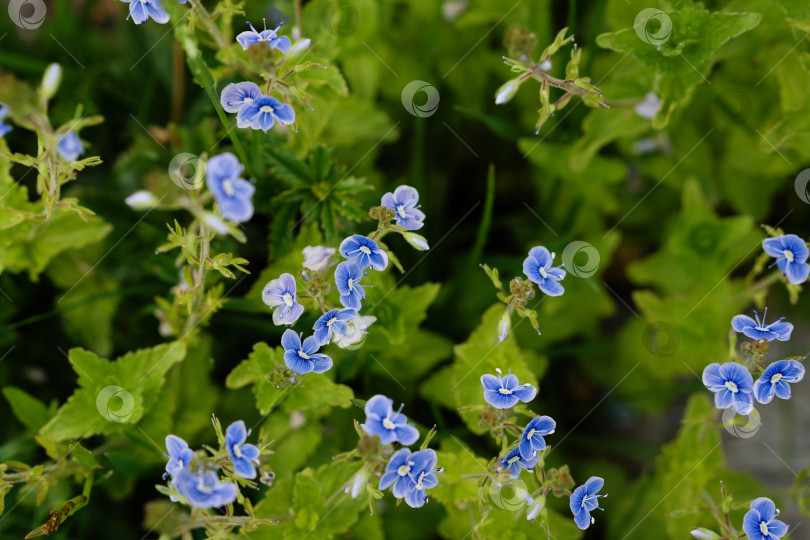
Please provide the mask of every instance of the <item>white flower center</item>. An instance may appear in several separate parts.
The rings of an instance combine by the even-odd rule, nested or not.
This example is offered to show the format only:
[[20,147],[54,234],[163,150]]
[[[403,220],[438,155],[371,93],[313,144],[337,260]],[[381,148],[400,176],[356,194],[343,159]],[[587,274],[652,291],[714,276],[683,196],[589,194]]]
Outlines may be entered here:
[[229,179],[227,179],[222,182],[222,186],[225,193],[229,196],[233,196],[235,192],[233,186],[233,182]]
[[769,332],[770,330],[769,328],[761,326],[756,326],[755,329],[764,332]]
[[326,326],[331,329],[331,325],[338,319],[335,317],[333,317],[326,322]]
[[203,477],[200,477],[197,483],[197,487],[198,491],[204,494],[209,494],[213,492],[213,488],[205,485],[204,482]]
[[510,458],[510,460],[508,462],[509,465],[511,465],[519,461],[520,458],[519,455],[515,455],[514,457]]
[[738,388],[736,384],[734,382],[730,381],[726,381],[725,383],[725,387],[729,389],[731,392],[736,393],[738,392]]
[[423,485],[422,484],[422,480],[426,474],[423,470],[423,472],[421,472],[418,478],[416,487],[418,488],[416,489],[424,489]]
[[253,98],[246,96],[243,99],[243,104],[245,104],[249,103],[253,101]]
[[303,358],[302,359],[308,360],[311,358],[306,353],[301,350],[299,350],[298,353],[299,357]]
[[535,429],[531,429],[527,434],[527,438],[530,439],[531,439],[536,432],[536,430]]
[[773,385],[774,384],[780,380],[782,379],[783,375],[782,373],[777,373],[771,377],[770,381]]
[[233,446],[233,451],[236,458],[242,458],[242,455],[240,445],[237,444]]
[[544,279],[548,279],[549,275],[546,271],[544,267],[539,267],[539,272],[542,278],[543,277]]
[[382,420],[383,425],[386,429],[390,430],[394,430],[396,426],[395,425],[388,417],[387,417]]
[[407,464],[404,464],[398,468],[397,473],[399,476],[403,476],[407,475],[410,471],[411,467]]
[[360,246],[359,250],[363,253],[367,255],[368,255],[371,253],[370,249],[366,246]]
[[397,205],[396,207],[396,211],[401,217],[405,218],[407,217],[407,213],[404,205]]
[[794,254],[789,250],[785,250],[784,249],[783,254],[785,258],[788,262],[793,262],[794,260]]
[[293,299],[291,295],[289,293],[285,293],[282,297],[282,299],[287,306],[288,307],[292,307],[293,303]]
[[260,112],[267,113],[271,113],[273,112],[273,108],[271,106],[267,105],[260,107]]
[[349,291],[352,291],[353,289],[353,281],[355,281],[351,278],[350,277],[347,284]]
[[768,522],[762,521],[760,523],[760,530],[762,534],[762,535],[767,537],[769,535],[769,531],[767,523]]
[[505,395],[509,395],[513,393],[512,390],[505,388],[502,387],[498,389],[498,391],[499,393]]

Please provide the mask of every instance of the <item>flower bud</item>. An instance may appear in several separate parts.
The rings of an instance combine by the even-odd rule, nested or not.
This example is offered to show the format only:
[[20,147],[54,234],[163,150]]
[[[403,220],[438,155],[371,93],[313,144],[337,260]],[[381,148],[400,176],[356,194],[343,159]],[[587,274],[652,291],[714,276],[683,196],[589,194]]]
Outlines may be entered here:
[[506,82],[497,90],[495,98],[495,103],[499,105],[504,104],[511,100],[518,90],[521,83],[519,79],[513,79]]
[[60,65],[56,63],[51,63],[46,69],[42,80],[41,89],[42,98],[47,101],[56,94],[60,84],[62,76],[62,70]]
[[152,193],[144,190],[140,190],[133,193],[125,198],[125,203],[133,209],[140,211],[152,209],[157,205],[158,201]]
[[498,324],[498,337],[499,341],[503,341],[510,335],[511,331],[511,317],[508,309],[501,317]]
[[403,235],[405,239],[411,246],[420,251],[425,251],[429,250],[429,246],[427,240],[422,236],[418,234],[410,232],[404,232]]

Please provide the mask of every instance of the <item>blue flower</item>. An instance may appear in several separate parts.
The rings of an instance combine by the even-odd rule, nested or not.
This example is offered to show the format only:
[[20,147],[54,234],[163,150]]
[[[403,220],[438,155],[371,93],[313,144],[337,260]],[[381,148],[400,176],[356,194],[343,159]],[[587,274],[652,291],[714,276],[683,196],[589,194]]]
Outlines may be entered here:
[[602,489],[604,482],[603,478],[596,477],[590,477],[588,481],[583,485],[575,489],[570,498],[570,508],[574,516],[575,522],[580,529],[585,530],[594,522],[594,518],[589,513],[597,508],[601,509],[598,503],[598,498],[608,496],[596,494]]
[[225,152],[209,159],[206,165],[206,185],[213,195],[223,215],[226,219],[240,223],[244,223],[252,217],[254,210],[251,199],[255,189],[252,183],[239,177],[245,169],[236,156],[229,152]]
[[407,417],[400,412],[402,407],[395,413],[392,408],[393,404],[392,400],[383,395],[376,395],[367,401],[365,407],[366,421],[361,426],[367,435],[377,435],[380,439],[382,444],[390,444],[397,441],[404,446],[408,446],[414,443],[419,437],[419,431],[412,425],[407,423]]
[[702,379],[704,384],[710,391],[715,392],[715,403],[717,408],[724,409],[731,407],[739,414],[744,415],[749,414],[753,408],[753,378],[750,372],[743,366],[734,362],[728,362],[721,365],[717,363],[710,364],[704,370]]
[[767,314],[767,307],[760,322],[757,311],[754,311],[756,320],[746,315],[738,315],[734,317],[731,322],[732,328],[737,332],[741,332],[748,337],[756,340],[764,338],[770,341],[774,339],[781,341],[785,341],[789,340],[794,326],[791,323],[781,322],[784,317],[769,325],[765,325],[765,318]]
[[406,447],[395,453],[388,462],[385,472],[381,477],[378,489],[384,490],[393,485],[392,493],[398,499],[404,498],[407,504],[413,508],[422,507],[427,501],[426,490],[438,486],[438,480],[435,473],[443,469],[436,468],[437,458],[435,451],[430,449],[422,450],[412,453]]
[[254,464],[258,464],[258,460],[260,453],[259,448],[252,444],[245,444],[245,441],[250,432],[246,430],[245,421],[239,420],[229,425],[225,435],[226,447],[235,471],[238,475],[244,478],[252,479],[256,477],[256,470]]
[[302,251],[305,260],[304,261],[303,266],[315,272],[323,272],[328,267],[329,259],[337,252],[334,248],[323,246],[305,246]]
[[135,24],[141,24],[147,21],[150,16],[158,24],[164,24],[168,22],[170,18],[168,14],[163,7],[160,0],[120,0],[126,3],[129,3],[130,13],[127,18],[132,17]]
[[284,104],[277,99],[269,96],[262,96],[249,102],[243,104],[239,110],[237,116],[237,124],[241,127],[245,127],[249,126],[256,130],[261,129],[266,133],[274,124],[276,120],[282,125],[287,125],[292,124],[295,120],[295,113],[292,107],[288,104]]
[[57,152],[65,161],[72,162],[76,160],[84,151],[83,144],[75,132],[71,131],[60,138],[57,147]]
[[304,310],[304,307],[296,301],[296,282],[292,275],[288,273],[284,273],[277,279],[272,280],[265,285],[262,294],[262,299],[265,304],[272,308],[277,308],[273,314],[273,322],[277,325],[288,325],[293,323],[300,317]]
[[393,193],[389,192],[383,195],[381,202],[381,206],[394,210],[395,214],[396,224],[403,227],[408,230],[419,230],[424,224],[425,214],[419,209],[417,204],[419,199],[418,191],[414,188],[406,185],[402,185],[397,187]]
[[539,458],[539,454],[535,453],[530,458],[526,459],[522,457],[519,447],[513,447],[504,457],[499,460],[505,469],[510,471],[511,478],[516,479],[521,475],[522,469],[525,469],[530,471],[537,465]]
[[380,249],[375,241],[365,236],[359,235],[353,235],[343,240],[339,248],[341,255],[346,258],[355,262],[360,270],[370,267],[374,270],[383,270],[387,267],[388,261],[388,256],[386,252]]
[[554,433],[556,426],[555,420],[547,416],[534,417],[527,425],[522,433],[519,445],[520,454],[525,459],[532,457],[537,452],[544,450],[547,446],[542,436]]
[[484,389],[484,395],[486,402],[498,409],[505,409],[510,408],[520,401],[525,403],[533,400],[537,392],[536,388],[530,384],[526,384],[520,385],[517,376],[510,373],[505,377],[501,377],[502,373],[500,369],[496,369],[498,376],[496,377],[490,374],[481,375],[481,382]]
[[344,261],[337,266],[334,274],[337,288],[340,295],[340,302],[345,307],[357,310],[361,309],[361,303],[365,298],[364,286],[360,285],[359,282],[365,275],[357,266],[353,261]]
[[787,278],[790,283],[796,284],[800,284],[806,281],[810,272],[810,265],[808,265],[807,260],[810,253],[806,244],[801,238],[793,234],[788,234],[777,237],[765,239],[762,244],[765,252],[769,255],[776,258],[775,263],[782,272]]
[[771,499],[764,497],[760,497],[751,502],[749,511],[745,514],[743,524],[743,530],[746,534],[749,540],[777,540],[784,536],[788,531],[788,526],[780,520],[776,519],[779,513]]
[[773,400],[774,394],[782,399],[789,399],[791,396],[791,391],[788,383],[795,383],[801,381],[805,372],[804,366],[799,362],[795,360],[780,360],[769,365],[763,372],[758,380],[754,383],[753,392],[758,402],[765,404],[769,403]]
[[281,27],[281,23],[275,30],[267,30],[265,20],[265,29],[261,32],[256,31],[250,22],[246,23],[250,26],[251,30],[240,33],[236,38],[237,42],[246,50],[251,46],[262,43],[267,43],[270,49],[279,49],[284,55],[288,52],[292,44],[289,38],[285,36],[278,36],[277,33]]
[[[231,113],[238,113],[245,104],[250,103],[263,96],[259,86],[252,82],[246,81],[238,83],[232,83],[226,86],[221,93],[220,100],[222,106],[225,111]],[[250,127],[250,123],[242,120],[237,116],[237,127],[244,128]]]
[[3,121],[8,115],[9,111],[9,107],[4,103],[0,102],[0,139],[6,134],[12,130],[12,127],[3,123]]
[[321,353],[317,353],[319,346],[314,336],[310,336],[304,339],[302,344],[300,336],[293,330],[287,329],[282,336],[281,343],[284,350],[284,360],[287,367],[298,374],[305,374],[311,372],[322,373],[332,368],[333,362],[329,356]]
[[357,316],[357,310],[348,308],[346,309],[333,309],[326,313],[318,319],[314,325],[314,336],[319,345],[326,345],[330,340],[333,334],[337,336],[345,336],[348,332],[347,323],[351,321]]
[[216,508],[232,503],[236,498],[239,488],[233,483],[220,481],[218,475],[213,471],[204,472],[200,470],[196,473],[186,468],[179,471],[172,479],[172,483],[177,491],[192,507],[201,508]]
[[169,475],[174,476],[179,471],[188,467],[194,457],[194,453],[183,439],[174,435],[169,435],[165,438],[165,442],[168,454],[163,454],[170,459],[165,467],[164,479]]
[[531,281],[537,284],[541,291],[550,296],[561,296],[564,292],[564,288],[558,282],[565,278],[566,272],[560,267],[552,267],[553,260],[555,255],[550,253],[545,247],[539,246],[531,249],[528,256],[523,263],[523,272]]

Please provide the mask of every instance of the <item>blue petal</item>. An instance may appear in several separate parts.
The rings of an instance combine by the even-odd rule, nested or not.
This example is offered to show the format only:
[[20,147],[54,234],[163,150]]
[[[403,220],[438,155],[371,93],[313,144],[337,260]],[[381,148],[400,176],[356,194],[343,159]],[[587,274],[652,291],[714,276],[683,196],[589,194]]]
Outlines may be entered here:
[[252,479],[256,477],[257,473],[255,467],[249,460],[245,459],[237,459],[232,461],[236,474],[243,478]]
[[247,432],[245,424],[243,420],[239,420],[230,424],[226,430],[225,438],[227,446],[240,445],[247,439]]
[[350,308],[358,310],[362,308],[361,300],[364,299],[364,296],[362,297],[356,292],[346,295],[341,295],[339,299],[341,304],[342,305],[347,308]]
[[485,390],[497,391],[497,389],[501,387],[501,383],[499,379],[493,375],[489,374],[484,374],[480,378],[482,385]]
[[420,488],[416,488],[409,492],[405,496],[405,500],[408,505],[412,508],[418,508],[422,506],[427,502],[427,498],[425,490]]
[[792,333],[794,327],[791,323],[787,322],[776,322],[768,325],[769,330],[777,334],[776,338],[780,341],[785,341],[789,340]]
[[164,24],[169,22],[170,18],[169,14],[165,10],[159,0],[147,0],[146,5],[146,9],[149,15],[156,22],[160,24]]
[[727,409],[732,406],[733,400],[733,393],[725,387],[715,393],[715,404],[718,409]]
[[533,455],[534,451],[530,440],[524,437],[521,440],[518,447],[521,456],[525,459],[529,459]]
[[789,360],[787,366],[782,369],[783,376],[783,380],[793,383],[798,382],[802,380],[805,373],[805,369],[803,365],[799,362],[794,360]]
[[413,481],[408,474],[404,476],[400,476],[395,480],[392,492],[396,498],[402,498],[409,492],[413,489],[414,485]]
[[768,522],[769,521],[776,517],[776,507],[773,501],[766,497],[760,497],[751,502],[750,507],[752,510],[756,510],[759,514],[760,520]]
[[783,240],[784,249],[791,251],[793,254],[794,260],[801,263],[806,261],[810,252],[804,240],[803,240],[798,236],[794,234],[787,234],[789,235],[784,235]]
[[773,399],[774,395],[774,386],[771,384],[769,379],[765,379],[764,376],[758,379],[755,383],[753,392],[756,399],[759,403],[766,404],[770,403]]
[[384,270],[388,264],[388,256],[386,252],[382,250],[371,253],[369,257],[370,261],[370,267],[375,270],[380,271]]
[[382,475],[378,488],[380,490],[384,490],[391,486],[399,476],[396,472],[387,472]]
[[283,334],[281,340],[282,347],[287,351],[296,351],[300,350],[301,346],[301,340],[299,335],[295,331],[291,329],[287,329]]
[[496,390],[492,390],[486,389],[484,392],[485,401],[494,407],[500,409],[505,409],[510,408],[516,404],[519,400],[516,396],[511,394],[507,395],[503,394]]
[[604,480],[599,477],[590,477],[588,481],[586,481],[585,485],[586,491],[589,495],[593,495],[599,493],[604,485]]
[[289,351],[284,354],[285,365],[297,374],[305,374],[313,371],[314,365],[312,361],[301,358],[296,352]]
[[759,511],[755,509],[751,509],[745,514],[743,524],[743,530],[746,534],[749,540],[763,540],[763,536],[761,532],[760,525],[762,520]]
[[325,354],[319,353],[310,356],[311,360],[313,364],[313,371],[316,373],[323,373],[329,370],[333,366],[333,362],[331,358]]
[[591,522],[591,517],[589,512],[582,507],[579,512],[574,514],[574,520],[579,529],[584,530],[590,526]]
[[724,388],[725,380],[719,373],[720,363],[713,363],[704,368],[702,376],[703,383],[710,391],[717,392]]
[[291,105],[287,104],[282,104],[274,108],[273,114],[280,124],[284,125],[288,125],[294,123],[295,119],[295,114],[294,110]]
[[275,48],[279,50],[286,55],[292,45],[290,39],[286,36],[280,36],[269,41],[268,43],[271,49]]
[[737,332],[743,332],[744,329],[748,327],[756,327],[757,325],[753,318],[749,316],[745,315],[737,315],[732,318],[731,324],[732,328]]
[[538,265],[545,268],[551,265],[553,259],[548,249],[542,246],[538,246],[531,249],[528,256],[532,257],[536,261]]
[[148,20],[148,16],[147,11],[145,7],[142,2],[136,0],[131,2],[130,3],[130,14],[135,24],[140,24],[144,23]]
[[732,397],[732,405],[736,413],[743,415],[748,415],[753,409],[753,397],[751,393],[735,392]]
[[251,46],[259,43],[260,38],[259,34],[254,31],[244,31],[237,35],[236,40],[243,48],[243,50],[247,50]]
[[231,113],[235,113],[239,111],[245,103],[246,99],[252,101],[262,96],[261,90],[255,83],[248,81],[237,83],[233,83],[226,86],[221,93],[220,102],[225,111]]
[[564,292],[564,287],[557,282],[551,279],[546,279],[542,282],[537,282],[539,287],[542,292],[549,296],[561,296]]
[[800,284],[806,282],[810,273],[810,266],[805,262],[793,261],[795,262],[789,262],[786,267],[784,272],[789,282],[793,284]]
[[785,535],[788,531],[788,527],[785,523],[780,520],[776,519],[772,519],[768,521],[768,529],[770,534],[775,537],[780,538]]
[[385,396],[380,394],[378,394],[369,399],[364,408],[365,415],[375,415],[380,418],[385,418],[392,413],[393,405],[393,401]]
[[179,457],[184,450],[189,448],[187,443],[182,439],[174,435],[168,435],[165,439],[166,447],[170,457],[175,459]]
[[521,401],[526,403],[534,399],[537,393],[537,389],[533,385],[529,384],[525,384],[513,389],[513,395]]
[[785,250],[784,241],[783,243],[784,235],[779,237],[763,239],[762,245],[764,250],[769,256],[778,258],[784,256],[783,251]]
[[308,336],[303,342],[301,349],[306,355],[311,355],[317,352],[319,348],[317,341],[313,336]]
[[425,472],[425,473],[434,471],[436,468],[438,457],[435,451],[431,449],[424,449],[413,453],[410,459],[413,463],[413,468],[414,476],[418,478],[418,473]]
[[789,384],[783,380],[779,380],[774,384],[772,385],[774,389],[774,393],[780,398],[785,400],[790,399],[791,395],[791,390]]
[[395,430],[396,439],[404,446],[409,446],[418,440],[419,436],[418,430],[414,426],[407,424],[403,426],[398,426]]
[[548,416],[543,416],[539,417],[535,417],[530,423],[531,429],[535,429],[535,431],[541,435],[547,435],[556,429],[556,423],[553,419]]
[[250,461],[255,461],[259,459],[260,453],[260,449],[256,445],[252,444],[241,444],[240,449],[241,453],[244,458]]

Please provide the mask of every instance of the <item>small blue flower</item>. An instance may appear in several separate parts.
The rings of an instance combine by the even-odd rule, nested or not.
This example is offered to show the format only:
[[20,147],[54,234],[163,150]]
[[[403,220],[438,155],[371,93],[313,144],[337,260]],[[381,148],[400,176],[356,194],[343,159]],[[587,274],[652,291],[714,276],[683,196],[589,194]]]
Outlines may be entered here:
[[749,511],[745,514],[743,524],[743,530],[746,534],[749,540],[777,540],[787,534],[788,530],[787,524],[775,518],[780,514],[771,498],[761,497],[751,502]]
[[272,308],[277,308],[273,314],[273,322],[277,325],[288,325],[293,323],[300,317],[304,310],[304,307],[296,301],[296,283],[294,277],[288,273],[284,273],[277,279],[272,280],[265,285],[262,294],[262,299],[265,304]]
[[424,224],[425,214],[419,209],[417,204],[419,199],[418,191],[414,188],[406,185],[402,185],[397,187],[393,193],[389,192],[383,195],[381,202],[382,206],[390,209],[395,210],[395,214],[396,224],[403,227],[408,230],[419,230]]
[[361,302],[365,300],[364,286],[359,284],[361,279],[366,275],[357,266],[353,261],[344,261],[338,265],[335,271],[335,279],[337,288],[340,295],[340,302],[345,307],[357,310],[361,309]]
[[350,260],[354,260],[360,270],[370,267],[374,270],[383,270],[387,267],[388,261],[388,256],[386,252],[380,249],[375,241],[365,236],[359,235],[353,235],[343,240],[339,248],[341,255]]
[[281,343],[284,350],[284,360],[287,367],[298,374],[305,374],[311,372],[322,373],[328,370],[332,367],[333,363],[332,359],[327,355],[316,352],[320,349],[314,336],[310,336],[304,339],[302,344],[301,338],[295,331],[288,329],[282,334]]
[[537,453],[545,449],[547,446],[542,436],[554,433],[556,426],[555,421],[548,416],[540,416],[532,419],[527,425],[522,433],[519,445],[520,454],[524,459],[528,459]]
[[78,159],[78,158],[84,151],[83,144],[75,132],[71,131],[60,138],[57,147],[57,152],[65,161],[72,162]]
[[606,494],[602,495],[597,494],[602,488],[604,484],[604,480],[599,477],[590,477],[588,481],[583,485],[575,489],[570,498],[570,508],[574,516],[575,523],[582,530],[587,529],[595,520],[589,513],[598,508],[599,508],[598,498],[607,496]]
[[438,486],[437,472],[441,472],[442,468],[436,468],[437,458],[435,451],[430,449],[422,450],[412,453],[406,447],[395,453],[388,462],[385,473],[381,477],[378,489],[384,490],[393,485],[392,494],[398,499],[404,498],[407,504],[413,508],[422,507],[427,501],[426,490]]
[[484,389],[484,395],[486,402],[498,409],[507,409],[512,407],[519,401],[526,403],[534,399],[537,392],[536,388],[530,384],[526,384],[520,385],[517,376],[510,373],[505,377],[501,377],[502,373],[501,369],[496,369],[498,376],[496,377],[490,374],[481,375],[481,382]]
[[746,315],[738,315],[734,317],[731,322],[732,328],[737,332],[741,332],[748,337],[756,340],[764,338],[770,341],[776,339],[780,341],[785,341],[789,340],[794,326],[790,323],[782,322],[783,317],[768,325],[765,324],[765,318],[767,314],[767,307],[760,322],[757,311],[754,311],[756,320]]
[[206,165],[206,185],[213,195],[223,215],[226,219],[240,223],[244,223],[252,217],[254,210],[251,199],[255,189],[252,183],[239,177],[245,169],[236,156],[229,152],[225,152],[209,159]]
[[239,488],[233,483],[220,481],[218,475],[213,471],[204,472],[200,470],[196,473],[186,468],[181,470],[172,478],[172,483],[179,494],[187,501],[190,506],[198,508],[216,508],[232,503],[236,498]]
[[270,49],[279,49],[284,55],[288,52],[292,44],[289,38],[285,36],[278,36],[277,33],[281,27],[281,23],[275,30],[267,30],[265,20],[265,29],[261,32],[256,31],[250,22],[246,23],[250,26],[251,30],[240,33],[236,38],[237,42],[246,50],[250,47],[257,44],[267,43]]
[[765,239],[762,244],[765,252],[769,255],[776,258],[775,263],[791,284],[800,284],[806,281],[810,272],[810,265],[808,265],[807,260],[810,253],[806,244],[801,238],[793,234],[788,234],[777,237]]
[[[238,83],[232,83],[226,86],[221,93],[220,100],[222,106],[225,111],[231,113],[238,113],[245,104],[250,103],[263,96],[259,86],[252,82],[246,81]],[[244,128],[250,127],[250,123],[242,121],[237,116],[237,127]]]
[[531,249],[528,257],[524,260],[523,267],[523,271],[530,281],[536,283],[542,292],[549,296],[561,296],[564,292],[564,288],[558,282],[565,278],[566,272],[560,267],[552,267],[553,260],[555,255],[549,252],[547,248],[540,246]]
[[276,120],[282,125],[287,125],[292,124],[295,120],[295,113],[292,107],[288,104],[284,104],[277,99],[269,96],[262,96],[244,104],[239,110],[237,116],[237,125],[244,127],[250,126],[254,130],[262,129],[266,133],[274,124]]
[[169,435],[165,438],[165,442],[168,454],[163,454],[170,459],[164,468],[166,472],[163,477],[165,478],[170,475],[173,476],[183,469],[187,468],[193,459],[194,453],[183,439],[174,435]]
[[8,115],[9,111],[9,107],[4,103],[0,102],[0,139],[6,134],[12,130],[12,127],[8,125],[3,123],[3,121]]
[[728,362],[723,364],[713,363],[707,366],[704,370],[702,379],[704,384],[710,391],[715,392],[715,404],[718,409],[727,409],[731,407],[739,414],[748,415],[753,408],[753,378],[750,372],[743,366],[734,362]]
[[252,479],[257,475],[255,466],[258,462],[260,451],[258,447],[252,444],[245,444],[245,440],[250,433],[246,428],[244,421],[240,420],[229,425],[226,431],[225,438],[227,451],[234,466],[234,471],[243,478]]
[[336,249],[334,248],[323,246],[305,246],[302,251],[305,260],[303,264],[304,267],[315,272],[323,272],[328,267],[330,258],[336,253]]
[[326,345],[330,340],[333,334],[337,336],[344,336],[348,333],[347,323],[351,321],[357,316],[357,310],[348,308],[346,309],[333,309],[326,313],[317,320],[313,328],[315,338],[320,346]]
[[519,447],[513,447],[505,456],[499,460],[502,466],[506,469],[510,471],[510,475],[513,480],[520,476],[523,469],[531,471],[537,465],[539,458],[539,454],[537,453],[525,460],[521,455]]
[[127,18],[131,17],[135,24],[141,24],[146,22],[150,16],[156,22],[160,24],[166,24],[170,19],[170,17],[161,4],[160,0],[120,0],[129,4],[130,13]]
[[402,407],[397,412],[393,412],[393,401],[383,395],[376,395],[367,401],[365,407],[366,421],[361,426],[367,435],[377,435],[380,439],[382,444],[390,444],[397,441],[404,446],[408,446],[414,443],[419,437],[419,431],[412,425],[407,423],[407,417],[400,412]]
[[774,394],[782,399],[789,399],[791,396],[791,391],[788,383],[795,383],[801,381],[805,373],[805,368],[801,363],[795,360],[780,360],[769,365],[763,372],[758,380],[754,383],[753,392],[758,402],[765,404],[769,403],[773,400]]

